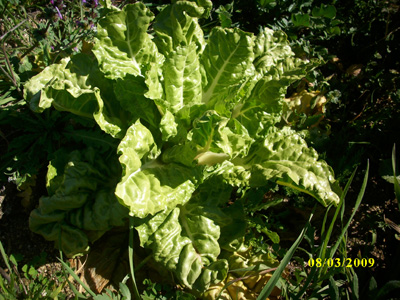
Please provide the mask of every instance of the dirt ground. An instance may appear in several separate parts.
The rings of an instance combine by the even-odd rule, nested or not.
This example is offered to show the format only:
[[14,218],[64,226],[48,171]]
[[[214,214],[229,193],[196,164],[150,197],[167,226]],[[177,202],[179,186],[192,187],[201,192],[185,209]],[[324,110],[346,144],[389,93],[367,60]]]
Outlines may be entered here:
[[23,255],[23,259],[21,263],[26,263],[31,261],[36,256],[38,256],[42,253],[46,253],[48,262],[55,262],[59,253],[57,249],[55,249],[53,244],[45,240],[42,236],[35,234],[29,230],[29,219],[30,209],[24,208],[21,202],[22,198],[18,197],[19,192],[13,183],[8,183],[0,187],[0,239],[7,254],[19,254]]

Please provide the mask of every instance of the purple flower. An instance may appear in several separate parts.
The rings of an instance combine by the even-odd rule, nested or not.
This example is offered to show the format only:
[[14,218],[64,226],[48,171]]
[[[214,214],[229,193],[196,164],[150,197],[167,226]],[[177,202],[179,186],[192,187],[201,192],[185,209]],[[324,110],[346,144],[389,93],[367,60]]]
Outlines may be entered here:
[[86,0],[82,0],[82,3],[86,3],[87,1]]
[[98,0],[94,0],[95,7],[97,7],[99,3],[99,1]]
[[54,0],[50,0],[50,2],[53,6],[54,4]]
[[60,19],[63,19],[62,15],[58,7],[56,6],[55,8]]

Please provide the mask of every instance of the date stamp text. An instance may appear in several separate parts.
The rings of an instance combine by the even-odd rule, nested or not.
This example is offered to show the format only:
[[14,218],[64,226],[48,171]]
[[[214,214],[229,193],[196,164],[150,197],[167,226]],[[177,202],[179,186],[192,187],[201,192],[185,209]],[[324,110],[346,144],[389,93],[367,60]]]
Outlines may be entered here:
[[313,259],[315,258],[309,258],[308,263],[309,267],[314,267],[314,266],[318,268],[327,266],[328,268],[334,267],[338,268],[339,267],[373,267],[375,263],[375,262],[374,258],[361,258],[363,259],[357,258],[353,258],[355,259],[349,258],[342,259],[338,258],[331,258],[323,259],[319,258]]

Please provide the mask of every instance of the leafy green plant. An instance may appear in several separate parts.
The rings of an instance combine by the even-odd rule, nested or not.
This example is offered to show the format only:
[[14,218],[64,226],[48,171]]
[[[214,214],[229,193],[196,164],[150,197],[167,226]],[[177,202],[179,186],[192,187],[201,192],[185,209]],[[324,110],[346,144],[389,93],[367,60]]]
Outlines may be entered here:
[[62,292],[66,282],[63,278],[61,273],[57,273],[51,278],[41,273],[31,264],[24,264],[19,271],[18,261],[17,256],[13,255],[7,256],[0,240],[0,252],[7,269],[5,270],[0,267],[0,300],[27,299],[66,299],[67,295]]
[[103,133],[94,126],[95,124],[78,116],[74,116],[53,110],[49,110],[44,114],[38,114],[31,111],[22,103],[5,107],[0,112],[0,124],[6,131],[1,142],[4,146],[0,161],[0,179],[4,181],[13,181],[19,189],[28,179],[33,177],[39,173],[42,168],[46,166],[49,160],[53,158],[56,152],[60,148],[93,146],[101,152],[111,148],[115,149],[117,145],[112,138]]
[[146,300],[166,300],[170,299],[181,300],[194,300],[197,298],[192,295],[179,290],[174,289],[169,285],[157,283],[153,283],[149,278],[144,281],[145,289],[141,295],[141,299]]
[[[220,8],[223,7],[228,7],[230,11],[229,17],[234,26],[251,31],[256,31],[258,26],[266,26],[275,30],[284,30],[288,35],[292,46],[295,52],[301,57],[316,57],[328,59],[328,50],[324,45],[328,41],[341,33],[341,27],[342,21],[337,19],[337,11],[335,7],[335,1],[329,1],[307,0],[290,1],[284,0],[276,1],[264,0],[248,2],[249,1],[216,1],[216,5],[221,4]],[[221,24],[225,20],[226,10],[218,9],[216,12],[221,20]]]
[[[306,224],[298,238],[296,240],[291,247],[287,252],[281,261],[279,266],[261,292],[258,297],[257,300],[266,299],[271,293],[274,287],[275,287],[279,280],[286,267],[290,261],[296,250],[299,246],[307,231],[309,227],[309,224]],[[310,217],[309,222],[311,221],[313,214],[311,214]]]
[[[258,299],[264,299],[269,296],[273,288],[277,283],[281,275],[286,269],[289,262],[292,257],[295,262],[295,271],[287,279],[280,283],[283,295],[287,299],[316,299],[328,297],[331,299],[342,299],[351,297],[355,299],[360,299],[358,279],[353,267],[344,263],[339,265],[337,261],[345,262],[347,258],[347,237],[348,227],[354,216],[360,204],[365,192],[369,171],[369,165],[365,172],[363,184],[361,188],[352,214],[349,219],[345,222],[344,217],[344,200],[355,175],[357,171],[354,171],[345,188],[342,194],[339,205],[335,208],[335,212],[329,224],[328,218],[329,212],[329,207],[322,222],[320,236],[321,234],[319,245],[315,243],[316,230],[311,224],[312,213],[308,222],[299,237],[289,250],[285,254],[279,266],[260,294]],[[335,238],[336,242],[330,243],[333,238],[333,231],[336,221],[340,215],[341,232]],[[308,250],[302,246],[300,248],[300,243],[303,237],[309,246]],[[309,265],[311,258],[314,262]],[[330,260],[331,264],[325,262]],[[351,287],[349,289],[345,288],[347,286]],[[297,249],[297,255],[294,254]],[[305,253],[305,257],[301,254]]]
[[[18,256],[12,255],[8,256],[5,252],[2,244],[0,241],[0,252],[7,268],[6,271],[0,267],[0,300],[29,299],[70,299],[72,294],[82,299],[109,300],[107,299],[124,300],[131,299],[131,294],[125,282],[129,279],[128,275],[119,285],[119,290],[116,292],[106,288],[101,294],[95,294],[88,286],[84,284],[67,263],[60,259],[62,267],[66,272],[59,271],[50,278],[48,274],[44,274],[38,271],[33,262],[26,264],[19,268],[19,261]],[[78,292],[75,287],[70,281],[68,275],[86,290],[88,294],[83,294]],[[37,259],[42,264],[46,263],[46,256]],[[67,294],[64,289],[67,283],[72,291]]]
[[[80,141],[85,141],[87,134],[91,135],[90,123],[70,116],[61,116],[59,112],[49,111],[45,114],[40,115],[29,110],[22,98],[22,86],[31,77],[37,74],[45,67],[75,52],[84,51],[92,37],[94,32],[91,28],[97,17],[97,8],[81,1],[65,1],[71,9],[66,14],[62,8],[64,15],[62,19],[55,16],[50,1],[24,1],[17,0],[0,2],[0,9],[2,13],[2,26],[0,30],[0,87],[1,91],[0,102],[0,143],[1,147],[0,160],[0,181],[14,181],[20,189],[22,184],[39,173],[42,168],[46,166],[53,154],[62,144],[71,142],[80,136]],[[101,135],[93,134],[92,138],[102,139]],[[62,1],[56,1],[55,5],[61,7]]]
[[[347,258],[347,230],[361,202],[364,195],[367,183],[369,171],[369,164],[365,172],[364,180],[352,213],[348,221],[344,224],[344,217],[345,197],[356,172],[354,171],[345,188],[342,194],[340,203],[336,208],[335,213],[328,229],[325,233],[325,225],[327,220],[328,212],[326,214],[322,225],[321,236],[322,243],[319,247],[315,247],[314,242],[314,232],[312,231],[307,240],[310,244],[311,250],[309,254],[309,258],[318,258],[323,261],[338,259],[340,262],[345,262]],[[318,267],[317,265],[312,266],[308,276],[300,290],[296,291],[296,297],[301,297],[309,287],[316,295],[320,292],[322,297],[326,293],[333,298],[338,299],[345,296],[349,297],[347,290],[342,290],[345,294],[339,296],[338,289],[333,287],[344,285],[340,278],[340,274],[345,276],[352,285],[351,289],[358,298],[358,287],[357,276],[352,269],[352,266],[349,267],[344,263],[339,267],[335,267],[328,269],[328,263]],[[336,243],[332,246],[328,247],[334,226],[340,212],[341,232],[337,238]],[[324,287],[323,284],[328,279],[330,288]],[[311,286],[308,285],[312,282]]]
[[400,281],[395,280],[386,282],[381,288],[380,287],[379,289],[376,281],[374,277],[372,276],[369,283],[368,288],[368,289],[365,294],[366,299],[376,299],[380,300],[389,299],[396,299],[394,298],[387,298],[391,295],[393,295],[393,291],[397,291],[400,290]]
[[[363,267],[372,266],[377,262],[372,258],[348,258],[348,229],[359,207],[364,196],[368,180],[369,170],[369,162],[365,172],[363,183],[361,187],[351,215],[347,221],[344,220],[345,204],[345,198],[356,173],[356,169],[352,174],[341,196],[341,200],[339,204],[335,209],[333,216],[329,222],[329,207],[323,220],[320,231],[319,244],[316,244],[316,239],[317,229],[310,224],[303,229],[304,238],[309,246],[308,248],[300,247],[297,243],[297,255],[293,257],[295,261],[295,273],[281,284],[282,288],[283,294],[288,299],[318,299],[328,297],[331,299],[388,299],[389,295],[393,295],[393,291],[399,290],[399,282],[395,280],[389,281],[379,288],[373,275],[364,287],[359,280],[357,267],[362,266],[354,261],[358,259],[365,261]],[[333,230],[337,222],[339,218],[340,232],[333,236]],[[264,289],[269,292],[274,282],[268,282]],[[295,248],[292,247],[285,256],[293,256]],[[282,259],[280,269],[282,271],[288,260]],[[268,296],[268,292],[264,295]]]
[[[260,26],[267,26],[275,30],[283,30],[288,34],[290,45],[298,57],[308,58],[317,57],[324,62],[306,76],[306,80],[289,88],[289,97],[304,90],[317,93],[327,98],[325,118],[312,132],[311,145],[317,149],[334,169],[339,181],[345,184],[355,167],[368,158],[382,158],[382,153],[387,153],[392,146],[394,140],[385,138],[391,135],[396,141],[399,124],[397,118],[399,107],[399,64],[395,54],[399,46],[398,40],[399,24],[396,20],[400,9],[394,1],[357,0],[352,2],[344,1],[299,0],[293,1],[282,0],[274,1],[239,1],[222,0],[212,2],[224,6],[232,4],[231,15],[232,26],[254,32]],[[307,125],[307,119],[303,114],[300,125]]]
[[[117,151],[110,149],[105,156],[91,148],[67,152],[62,150],[50,163],[47,176],[48,196],[42,197],[38,208],[31,213],[30,228],[53,242],[69,256],[84,254],[92,243],[113,226],[127,226],[128,215],[132,217],[141,247],[151,252],[159,267],[170,271],[181,285],[198,295],[226,278],[229,267],[229,256],[243,247],[246,230],[244,200],[247,192],[272,182],[305,192],[325,206],[339,203],[340,190],[336,185],[332,170],[304,140],[300,134],[289,128],[275,126],[281,119],[284,96],[288,86],[294,81],[302,78],[313,65],[294,57],[284,32],[263,29],[257,36],[237,29],[214,28],[206,40],[197,20],[208,16],[212,5],[210,1],[177,1],[162,10],[156,17],[142,2],[119,9],[104,2],[109,12],[99,23],[96,41],[92,51],[75,55],[50,66],[29,81],[24,88],[25,99],[35,112],[43,112],[51,107],[95,120],[99,127],[119,142]],[[241,197],[232,198],[234,190],[241,190]],[[154,36],[147,33],[151,23]]]
[[[76,274],[72,268],[65,262],[60,258],[60,262],[68,274],[79,284],[80,284],[87,293],[87,295],[78,292],[74,286],[67,280],[69,284],[75,295],[81,299],[107,300],[111,299],[114,300],[127,300],[131,299],[131,294],[128,287],[127,287],[126,283],[130,276],[126,276],[119,284],[119,290],[115,292],[110,289],[106,288],[103,293],[99,294],[94,293]],[[139,297],[134,299],[140,299]]]
[[[21,94],[21,86],[28,78],[37,73],[44,67],[83,48],[83,41],[88,41],[94,36],[91,29],[97,18],[97,9],[91,6],[84,5],[83,1],[40,1],[44,3],[37,3],[31,1],[16,0],[1,2],[0,7],[3,15],[0,42],[2,47],[0,65],[1,74],[0,79],[2,84],[7,92],[2,97],[0,104],[4,104]],[[67,5],[70,9],[66,11],[62,8]],[[60,16],[55,18],[56,10]],[[31,9],[35,9],[35,14],[31,13]],[[59,8],[61,6],[62,15]]]

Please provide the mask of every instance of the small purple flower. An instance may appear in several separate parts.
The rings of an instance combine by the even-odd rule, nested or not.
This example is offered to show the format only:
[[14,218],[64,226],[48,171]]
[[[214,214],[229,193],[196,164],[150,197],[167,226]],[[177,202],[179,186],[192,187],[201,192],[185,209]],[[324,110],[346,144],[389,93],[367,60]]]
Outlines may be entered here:
[[53,6],[54,4],[54,0],[50,0],[50,2]]
[[59,18],[62,19],[63,19],[62,15],[58,7],[56,6],[55,8],[57,12]]
[[97,7],[99,3],[99,1],[98,0],[94,0],[95,7]]
[[82,4],[83,2],[84,4],[88,1],[86,0],[82,0]]

